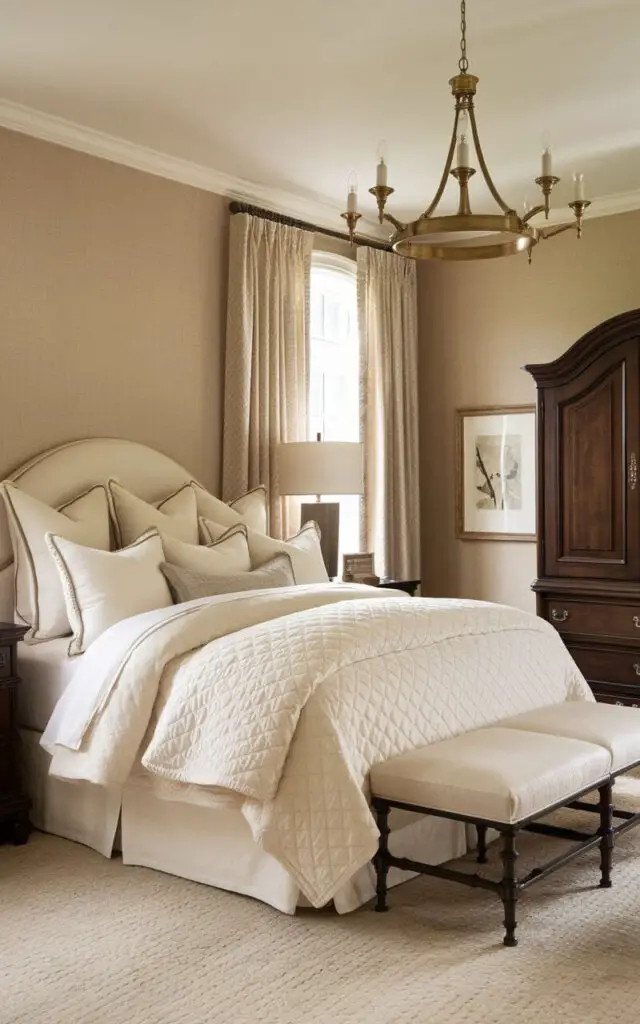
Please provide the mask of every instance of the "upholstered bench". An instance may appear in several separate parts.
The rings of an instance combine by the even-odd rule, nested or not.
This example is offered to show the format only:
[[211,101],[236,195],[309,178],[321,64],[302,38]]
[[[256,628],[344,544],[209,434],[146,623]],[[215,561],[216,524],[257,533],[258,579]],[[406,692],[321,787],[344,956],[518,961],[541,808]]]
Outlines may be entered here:
[[[467,733],[407,753],[375,766],[370,773],[372,803],[380,832],[379,848],[374,860],[377,879],[377,911],[386,911],[387,873],[391,866],[497,892],[504,904],[505,946],[516,946],[516,908],[519,892],[592,847],[600,846],[600,887],[609,887],[614,833],[611,780],[612,754],[605,745],[576,738],[500,725]],[[479,829],[479,862],[486,860],[486,828],[495,828],[502,834],[502,878],[500,882],[443,866],[432,866],[390,854],[388,816],[392,807],[471,823]],[[516,834],[523,829],[578,842],[576,846],[519,879],[516,872]],[[600,792],[598,805],[579,805],[600,812],[598,832],[589,835],[537,821],[557,808],[579,803],[579,798],[595,788]]]

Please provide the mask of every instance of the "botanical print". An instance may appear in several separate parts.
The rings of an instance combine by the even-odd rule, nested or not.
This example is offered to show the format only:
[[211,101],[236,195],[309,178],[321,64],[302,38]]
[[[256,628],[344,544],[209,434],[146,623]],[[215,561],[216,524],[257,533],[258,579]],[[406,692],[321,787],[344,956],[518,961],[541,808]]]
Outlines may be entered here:
[[476,508],[482,510],[522,510],[522,439],[520,435],[483,434],[476,437],[475,446],[476,474]]
[[456,480],[456,536],[461,539],[534,541],[536,526],[536,451],[535,410],[531,405],[466,409],[457,410],[456,421],[457,471]]

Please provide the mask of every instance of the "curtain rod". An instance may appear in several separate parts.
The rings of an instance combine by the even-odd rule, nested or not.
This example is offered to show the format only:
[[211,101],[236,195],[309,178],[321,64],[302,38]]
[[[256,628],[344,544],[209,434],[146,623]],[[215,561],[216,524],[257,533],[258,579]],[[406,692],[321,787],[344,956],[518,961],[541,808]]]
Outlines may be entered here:
[[[340,231],[324,228],[268,210],[253,206],[246,203],[234,200],[230,203],[229,208],[231,214],[242,213],[316,233],[339,239],[348,243],[349,241],[348,235]],[[379,240],[360,238],[356,235],[353,244],[357,246],[366,246],[387,251],[393,251],[389,244]]]

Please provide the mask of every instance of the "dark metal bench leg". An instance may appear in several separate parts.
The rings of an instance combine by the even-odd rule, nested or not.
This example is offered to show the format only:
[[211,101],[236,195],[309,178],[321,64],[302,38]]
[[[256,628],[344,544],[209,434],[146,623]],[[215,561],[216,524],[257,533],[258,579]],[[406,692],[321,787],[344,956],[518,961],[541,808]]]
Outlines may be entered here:
[[503,865],[503,876],[501,884],[501,896],[504,907],[504,916],[505,935],[503,941],[505,946],[514,947],[519,943],[515,935],[517,924],[516,914],[518,895],[518,886],[516,872],[516,863],[518,855],[516,851],[515,840],[515,832],[511,830],[503,832],[503,847],[500,855]]
[[612,856],[615,839],[613,823],[612,781],[610,780],[599,788],[599,801],[600,821],[599,832],[601,836],[600,847],[600,866],[601,872],[600,887],[607,888],[612,886],[611,878]]
[[376,890],[377,898],[375,908],[375,912],[385,912],[389,909],[386,902],[387,894],[387,877],[389,869],[388,858],[388,838],[390,831],[388,821],[390,806],[382,801],[375,800],[373,805],[376,812],[376,819],[380,834],[378,850],[373,860],[376,873]]
[[486,842],[487,830],[487,825],[476,825],[477,837],[477,863],[483,864],[487,862],[487,846]]

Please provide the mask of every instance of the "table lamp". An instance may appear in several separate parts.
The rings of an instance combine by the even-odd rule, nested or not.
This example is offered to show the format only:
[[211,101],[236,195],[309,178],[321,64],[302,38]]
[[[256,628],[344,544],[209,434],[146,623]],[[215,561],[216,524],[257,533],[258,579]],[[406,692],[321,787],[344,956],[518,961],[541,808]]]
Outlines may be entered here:
[[318,433],[316,441],[283,443],[277,446],[276,452],[279,494],[302,496],[314,494],[317,501],[301,503],[301,525],[308,520],[315,520],[321,529],[321,548],[328,575],[332,578],[338,576],[339,522],[339,502],[325,502],[320,499],[324,495],[364,494],[364,473],[363,444],[354,442],[322,441]]

